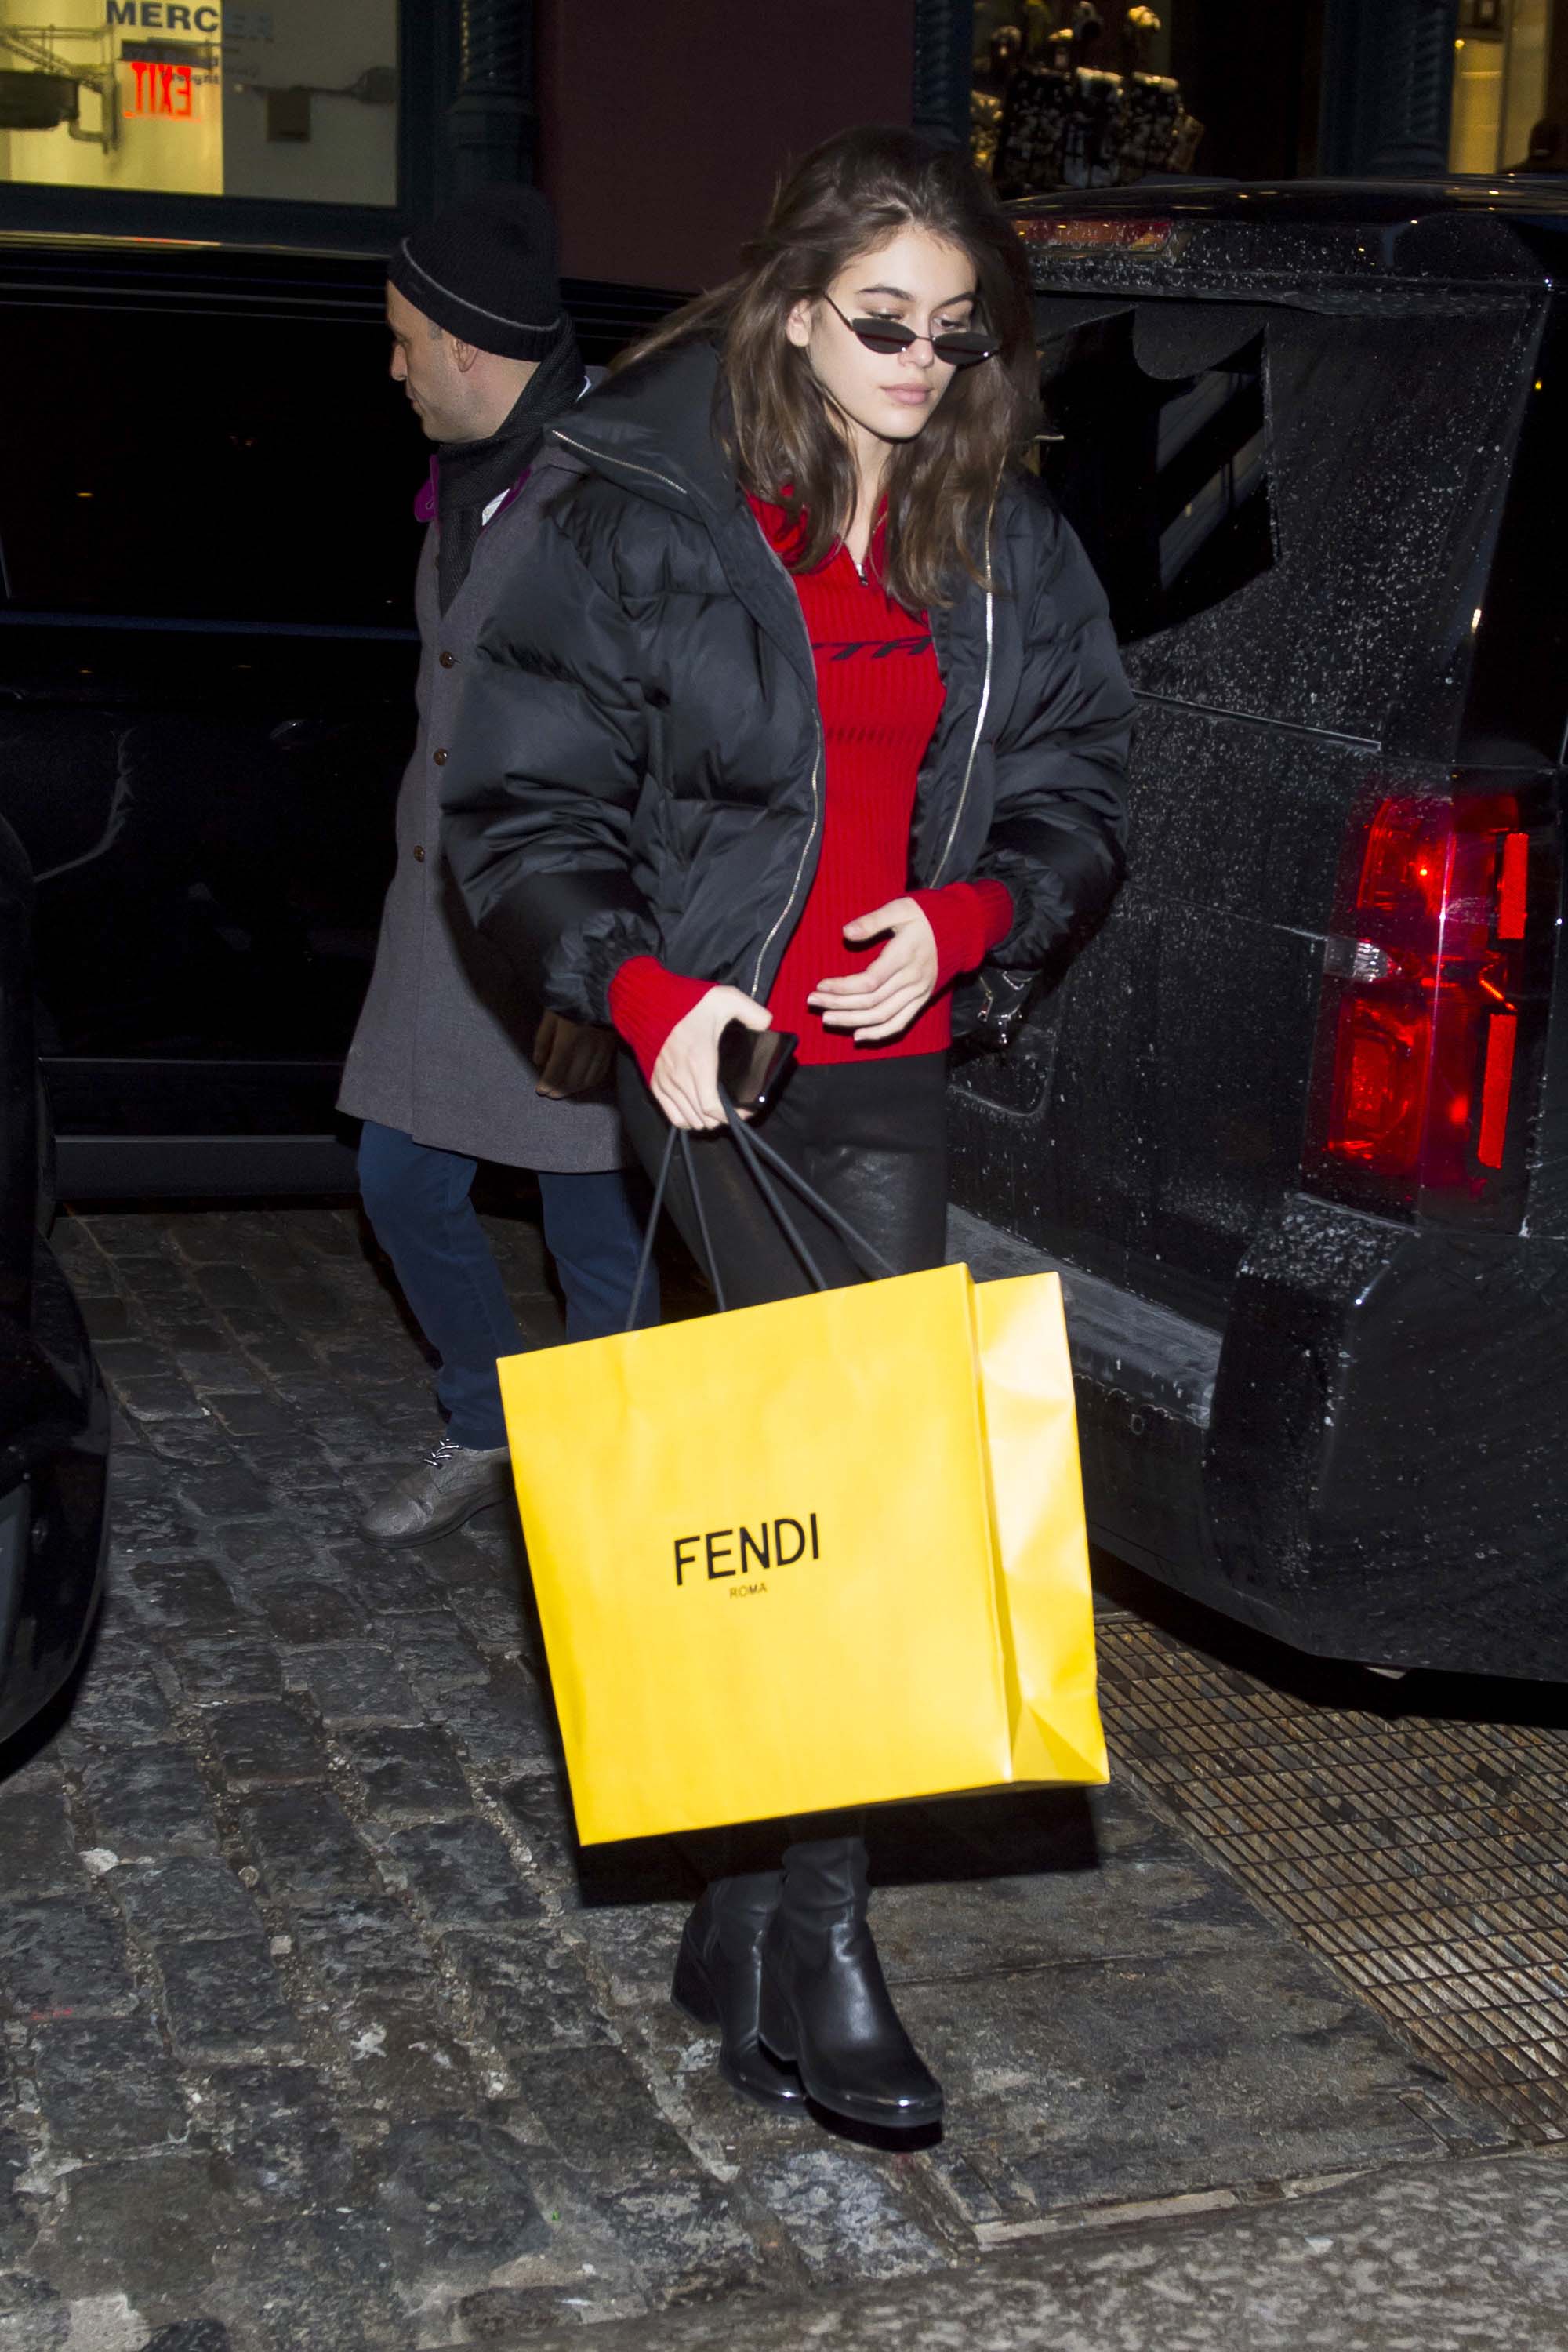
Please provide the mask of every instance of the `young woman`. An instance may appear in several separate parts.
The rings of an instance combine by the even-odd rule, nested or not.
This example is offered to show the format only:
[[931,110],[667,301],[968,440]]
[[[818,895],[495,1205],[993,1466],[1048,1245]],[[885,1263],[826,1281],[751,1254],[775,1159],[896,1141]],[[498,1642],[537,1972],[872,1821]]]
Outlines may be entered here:
[[[1027,972],[1094,922],[1120,880],[1130,702],[1099,587],[1076,541],[1019,460],[1034,431],[1036,364],[1023,247],[965,158],[900,131],[861,131],[830,140],[796,171],[735,280],[678,315],[555,431],[565,481],[479,644],[447,792],[448,857],[479,926],[515,957],[547,1005],[577,1023],[611,1023],[622,1037],[621,1106],[640,1156],[656,1167],[672,1125],[689,1130],[708,1233],[731,1306],[795,1295],[808,1280],[723,1132],[717,1061],[728,1028],[795,1032],[799,1048],[764,1133],[822,1195],[900,1270],[942,1262],[946,1201],[944,1093],[950,983],[986,962]],[[857,1819],[776,1824],[772,1849],[710,1885],[685,1932],[676,1998],[721,2032],[721,2066],[736,2087],[779,2105],[808,2096],[862,2125],[930,2126],[942,2096],[896,2017],[867,1923],[867,1858]],[[859,1271],[826,1222],[799,1213],[810,1249],[837,1282]],[[671,1207],[695,1246],[696,1219],[678,1163]]]

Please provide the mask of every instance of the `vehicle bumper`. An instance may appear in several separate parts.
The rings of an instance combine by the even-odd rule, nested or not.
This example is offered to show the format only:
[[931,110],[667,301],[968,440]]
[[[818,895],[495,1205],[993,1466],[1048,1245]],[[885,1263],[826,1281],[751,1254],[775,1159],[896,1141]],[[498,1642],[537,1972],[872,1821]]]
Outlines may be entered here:
[[1230,1607],[1308,1650],[1386,1664],[1565,1680],[1568,1667],[1568,1244],[1550,1238],[1408,1228],[1298,1197],[1249,1249],[1236,1283],[1205,1452],[1205,1478],[1219,1573],[1237,1598]]
[[[1314,1654],[1395,1666],[1568,1680],[1568,1242],[1410,1228],[1297,1195],[1254,1240],[1237,1273],[1223,1336],[1064,1267],[1090,1538],[1175,1589]],[[1058,1265],[971,1218],[954,1218],[953,1248],[983,1276]],[[1192,1368],[1184,1381],[1161,1374],[1178,1360]]]

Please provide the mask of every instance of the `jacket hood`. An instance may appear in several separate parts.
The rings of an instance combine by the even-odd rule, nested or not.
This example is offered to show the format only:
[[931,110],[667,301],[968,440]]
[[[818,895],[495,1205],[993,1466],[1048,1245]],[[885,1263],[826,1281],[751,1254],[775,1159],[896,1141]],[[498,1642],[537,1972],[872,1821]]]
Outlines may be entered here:
[[720,440],[720,425],[727,401],[717,347],[702,336],[656,353],[603,382],[553,427],[553,437],[566,449],[626,490],[686,511],[695,505],[722,513],[735,507],[739,494],[736,475]]
[[[705,335],[696,335],[601,380],[547,435],[575,459],[626,490],[679,511],[707,509],[710,519],[731,516],[742,500],[736,470],[721,437],[731,406],[717,345]],[[998,486],[995,514],[1004,525],[1027,499],[1022,478],[1009,466]]]

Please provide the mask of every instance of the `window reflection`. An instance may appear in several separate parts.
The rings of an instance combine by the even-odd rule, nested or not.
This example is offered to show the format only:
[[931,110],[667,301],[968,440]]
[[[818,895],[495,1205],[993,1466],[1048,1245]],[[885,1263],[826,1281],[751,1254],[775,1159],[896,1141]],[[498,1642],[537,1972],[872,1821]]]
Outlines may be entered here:
[[1531,131],[1544,114],[1551,25],[1551,0],[1461,0],[1455,47],[1449,165],[1458,173],[1490,176],[1523,163],[1529,156]]
[[267,5],[226,5],[216,0],[0,0],[0,182],[389,205],[396,203],[397,0],[268,0]]
[[1131,314],[1122,313],[1047,344],[1045,396],[1055,438],[1047,444],[1043,471],[1101,575],[1121,642],[1134,641],[1184,620],[1233,594],[1273,564],[1274,553],[1264,394],[1264,338],[1258,336],[1217,367],[1173,381],[1152,377],[1140,366],[1133,349]]

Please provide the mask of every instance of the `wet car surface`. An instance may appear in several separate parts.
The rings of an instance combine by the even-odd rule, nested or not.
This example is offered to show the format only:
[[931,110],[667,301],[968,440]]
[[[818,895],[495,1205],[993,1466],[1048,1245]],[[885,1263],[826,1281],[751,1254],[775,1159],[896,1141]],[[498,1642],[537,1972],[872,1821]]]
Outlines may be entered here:
[[1105,579],[1138,705],[1129,880],[1099,937],[1035,1002],[1013,1051],[956,1070],[958,1247],[994,1270],[1058,1262],[1068,1276],[1089,1512],[1100,1541],[1156,1577],[1306,1649],[1371,1662],[1558,1676],[1566,1673],[1561,1425],[1568,1396],[1568,1213],[1561,1142],[1567,1047],[1557,954],[1568,614],[1553,544],[1563,508],[1562,267],[1568,207],[1550,183],[1507,187],[1142,188],[1016,206],[1032,256],[1049,425],[1043,467]]

